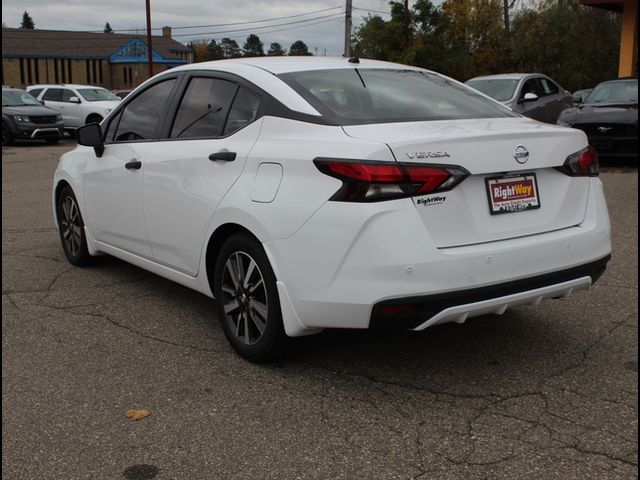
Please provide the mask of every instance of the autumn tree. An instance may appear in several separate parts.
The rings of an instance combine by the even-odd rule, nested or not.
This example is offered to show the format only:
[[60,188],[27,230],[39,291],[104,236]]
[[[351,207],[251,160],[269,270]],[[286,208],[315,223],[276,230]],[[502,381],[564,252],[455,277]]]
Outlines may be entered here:
[[199,40],[201,41],[194,41],[190,42],[187,46],[193,51],[194,55],[194,62],[201,62],[210,60],[209,55],[208,46],[205,41]]
[[308,50],[307,46],[302,40],[297,40],[290,46],[288,56],[308,56],[312,55]]
[[267,50],[267,55],[270,56],[282,56],[286,55],[286,52],[280,44],[276,42],[273,43],[272,42],[268,51]]
[[265,55],[263,47],[264,47],[264,44],[257,35],[251,33],[247,38],[243,46],[243,56],[248,57],[257,57]]
[[27,11],[26,10],[23,14],[22,21],[20,27],[22,29],[35,29],[35,23],[31,16],[29,15]]

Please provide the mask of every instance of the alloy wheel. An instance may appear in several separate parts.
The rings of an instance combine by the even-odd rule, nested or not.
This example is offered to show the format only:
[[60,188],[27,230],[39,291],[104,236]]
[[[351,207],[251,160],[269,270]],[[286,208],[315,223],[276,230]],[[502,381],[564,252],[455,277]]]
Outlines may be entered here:
[[224,266],[222,281],[222,302],[225,318],[229,325],[232,333],[239,341],[246,345],[253,345],[260,341],[266,329],[268,318],[268,303],[266,285],[262,274],[256,262],[248,253],[237,251],[229,256]]
[[80,252],[82,244],[82,228],[79,210],[74,198],[70,196],[66,196],[62,201],[61,207],[63,218],[60,219],[62,239],[67,250],[75,258]]

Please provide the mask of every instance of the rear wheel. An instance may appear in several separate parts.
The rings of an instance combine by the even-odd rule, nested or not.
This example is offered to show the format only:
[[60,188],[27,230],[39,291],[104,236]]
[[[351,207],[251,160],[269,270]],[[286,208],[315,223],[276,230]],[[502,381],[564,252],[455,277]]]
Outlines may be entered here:
[[59,231],[64,253],[69,262],[77,266],[83,266],[90,263],[91,257],[88,251],[84,229],[84,223],[78,205],[77,200],[71,188],[67,185],[61,191],[57,201],[57,218]]
[[254,362],[262,362],[271,360],[281,355],[286,337],[284,332],[275,276],[262,247],[254,238],[247,234],[235,234],[228,239],[222,247],[216,263],[214,277],[214,294],[216,298],[216,310],[227,338],[236,351],[245,358]]

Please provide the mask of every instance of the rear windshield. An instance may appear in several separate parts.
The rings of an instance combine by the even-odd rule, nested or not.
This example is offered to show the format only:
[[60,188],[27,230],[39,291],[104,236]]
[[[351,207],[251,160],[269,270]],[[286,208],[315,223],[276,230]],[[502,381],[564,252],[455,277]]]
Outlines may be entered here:
[[336,69],[332,70],[305,71],[282,74],[278,76],[297,91],[324,116],[341,125],[414,121],[509,117],[516,115],[506,108],[490,100],[471,89],[436,74],[413,70],[373,69]]

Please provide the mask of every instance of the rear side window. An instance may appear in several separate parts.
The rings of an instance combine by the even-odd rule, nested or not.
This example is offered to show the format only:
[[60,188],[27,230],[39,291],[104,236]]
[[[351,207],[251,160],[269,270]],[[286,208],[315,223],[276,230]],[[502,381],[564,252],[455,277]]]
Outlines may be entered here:
[[[110,136],[117,142],[123,142],[153,139],[158,122],[162,118],[167,100],[175,83],[175,79],[170,79],[153,85],[137,96],[124,107],[123,111],[112,120],[108,129],[106,139],[111,140]],[[112,133],[115,127],[115,134]]]
[[59,88],[49,88],[45,93],[42,100],[55,101],[59,102],[63,101],[63,89]]
[[170,138],[209,138],[222,136],[230,107],[236,93],[237,85],[228,81],[211,78],[193,78],[189,84],[178,109],[170,134]]
[[344,125],[409,121],[509,117],[515,115],[506,108],[487,98],[470,88],[433,73],[413,70],[371,69],[351,69],[346,69],[294,72],[278,76],[299,93],[324,116]]
[[226,136],[231,134],[245,127],[256,119],[260,102],[260,98],[256,95],[240,86],[229,114],[223,134]]

